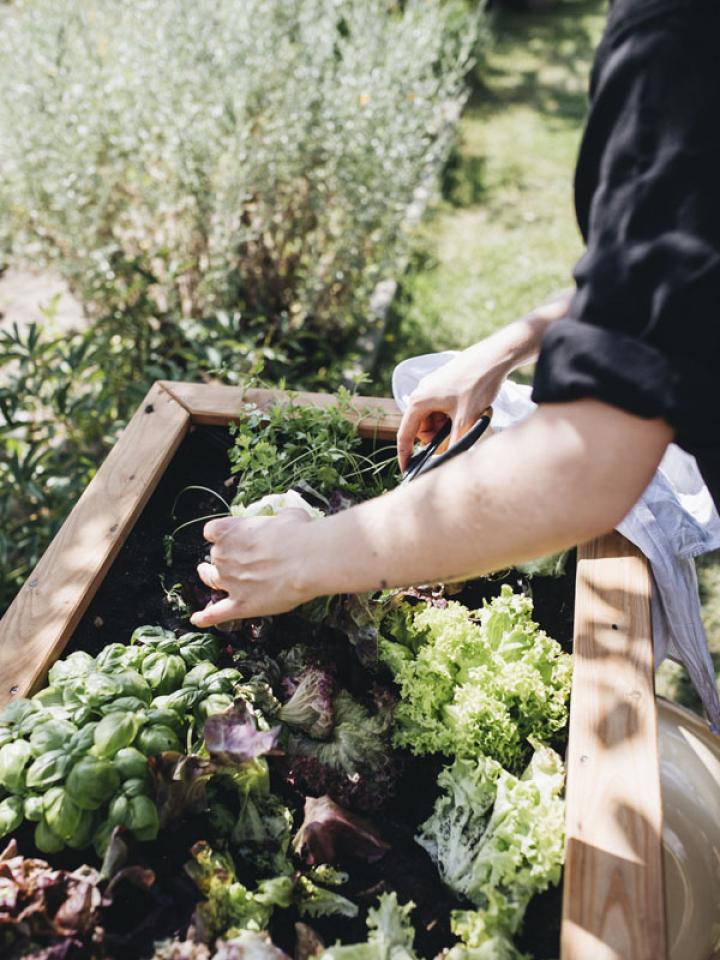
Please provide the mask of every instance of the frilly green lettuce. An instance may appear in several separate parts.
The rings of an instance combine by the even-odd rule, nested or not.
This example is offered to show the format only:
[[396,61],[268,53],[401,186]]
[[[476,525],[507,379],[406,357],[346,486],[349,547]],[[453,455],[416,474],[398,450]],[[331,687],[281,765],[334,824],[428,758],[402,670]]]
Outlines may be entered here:
[[368,939],[366,943],[334,946],[327,949],[320,955],[320,960],[418,960],[413,948],[415,933],[409,916],[415,904],[411,901],[402,906],[398,904],[396,893],[383,893],[379,898],[378,906],[367,911]]
[[533,758],[520,779],[515,777],[490,758],[475,760],[460,758],[443,770],[437,780],[443,792],[437,800],[432,816],[422,825],[417,840],[437,863],[440,875],[449,888],[472,903],[477,909],[453,913],[453,929],[470,951],[467,957],[458,955],[454,960],[477,960],[481,958],[517,958],[517,953],[474,953],[495,939],[497,949],[519,930],[529,901],[534,895],[559,881],[564,853],[564,804],[561,796],[564,780],[563,764],[559,756],[545,745],[535,742]]
[[400,686],[401,700],[395,709],[394,742],[418,754],[438,752],[451,756],[490,756],[517,773],[522,769],[529,755],[528,738],[548,740],[566,724],[571,678],[571,657],[531,619],[533,601],[504,585],[501,594],[475,615],[457,602],[449,602],[446,607],[402,605],[383,626],[384,635],[379,652]]

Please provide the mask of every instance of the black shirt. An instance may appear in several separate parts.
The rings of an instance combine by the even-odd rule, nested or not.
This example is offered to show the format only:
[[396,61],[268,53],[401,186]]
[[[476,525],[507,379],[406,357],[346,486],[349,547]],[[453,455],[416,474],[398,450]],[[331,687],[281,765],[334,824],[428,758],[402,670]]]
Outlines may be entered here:
[[567,319],[551,324],[544,339],[536,370],[533,397],[538,403],[593,397],[646,418],[664,417],[677,431],[677,443],[695,455],[716,503],[720,505],[720,399],[715,391],[720,367],[720,0],[615,0],[593,67],[590,89],[590,111],[580,151],[575,180],[576,212],[588,249],[573,271],[577,287]]

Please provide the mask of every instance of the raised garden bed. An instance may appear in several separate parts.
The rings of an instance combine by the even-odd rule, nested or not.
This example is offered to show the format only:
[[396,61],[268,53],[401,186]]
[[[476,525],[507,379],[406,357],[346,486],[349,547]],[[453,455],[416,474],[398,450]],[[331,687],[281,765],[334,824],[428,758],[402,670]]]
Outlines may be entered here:
[[[649,578],[644,560],[619,536],[612,535],[579,548],[574,606],[574,673],[567,762],[567,850],[562,911],[561,960],[601,960],[605,957],[657,960],[665,956],[660,794],[649,604]],[[171,504],[186,483],[221,484],[227,472],[226,427],[246,400],[264,406],[278,399],[274,392],[166,383],[153,388],[0,625],[0,705],[33,692],[43,684],[49,667],[63,653],[82,649],[94,655],[107,643],[125,638],[142,622],[179,628],[180,618],[158,583]],[[428,861],[419,856],[403,818],[417,825],[431,811],[437,766],[432,759],[417,759],[410,775],[403,774],[397,796],[383,819],[393,841],[393,855],[359,871],[355,882],[369,891],[381,881],[398,890],[400,902],[414,898],[422,915],[415,946],[419,955],[431,957],[451,941],[447,924],[448,910],[459,905],[439,883],[423,882]],[[152,864],[166,915],[152,935],[173,933],[179,912],[189,912],[197,895],[181,874],[191,841],[203,838],[204,823],[188,819],[176,833],[159,834]],[[572,577],[533,584],[536,620],[569,649],[573,608]],[[520,946],[548,959],[557,954],[558,895],[551,891],[532,900]],[[352,404],[360,433],[370,441],[393,439],[399,419],[392,402],[359,398]],[[321,932],[327,943],[342,935],[344,942],[363,942],[364,928],[340,927],[327,920]],[[466,600],[471,607],[501,591],[502,578],[474,583]],[[181,549],[167,583],[192,567],[198,557]],[[280,920],[270,929],[281,947],[292,949],[292,932]],[[117,956],[140,956],[148,944],[135,941],[117,946]],[[117,927],[134,902],[128,897],[117,905]],[[29,856],[32,832],[21,828],[21,851]],[[67,867],[84,862],[82,852],[65,853]],[[329,397],[306,395],[300,399],[317,404],[333,403]],[[417,782],[429,785],[418,796]]]

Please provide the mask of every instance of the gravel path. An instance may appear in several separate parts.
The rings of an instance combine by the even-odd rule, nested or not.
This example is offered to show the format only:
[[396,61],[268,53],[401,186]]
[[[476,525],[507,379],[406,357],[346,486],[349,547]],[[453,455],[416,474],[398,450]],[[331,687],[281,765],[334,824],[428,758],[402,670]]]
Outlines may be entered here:
[[77,327],[85,323],[81,305],[72,295],[62,280],[50,273],[38,272],[16,268],[8,268],[0,277],[0,329],[9,329],[15,322],[21,327],[39,319],[43,319],[43,311],[51,310],[54,299],[58,298],[55,309],[52,315],[54,323],[61,331]]

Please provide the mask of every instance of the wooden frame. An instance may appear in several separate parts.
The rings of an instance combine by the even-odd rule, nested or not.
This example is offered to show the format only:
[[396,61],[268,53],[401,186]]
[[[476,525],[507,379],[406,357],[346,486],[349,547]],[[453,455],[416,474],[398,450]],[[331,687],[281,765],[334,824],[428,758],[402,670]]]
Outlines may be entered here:
[[667,955],[662,846],[662,816],[650,603],[650,576],[646,558],[624,538],[615,532],[578,548],[573,659],[573,678],[567,760],[566,853],[561,944],[561,960],[665,960]]
[[[650,582],[646,560],[617,533],[578,548],[574,665],[568,757],[567,840],[561,947],[561,960],[664,960],[666,953],[662,851],[662,822],[649,598]],[[227,424],[247,401],[263,407],[288,395],[272,391],[160,381],[154,385],[0,623],[0,707],[15,697],[30,694],[43,683],[50,666],[60,655],[172,457],[192,424]],[[351,402],[360,434],[387,439],[395,437],[400,418],[393,401],[360,397]],[[335,400],[323,394],[294,394],[300,402],[325,405]]]

